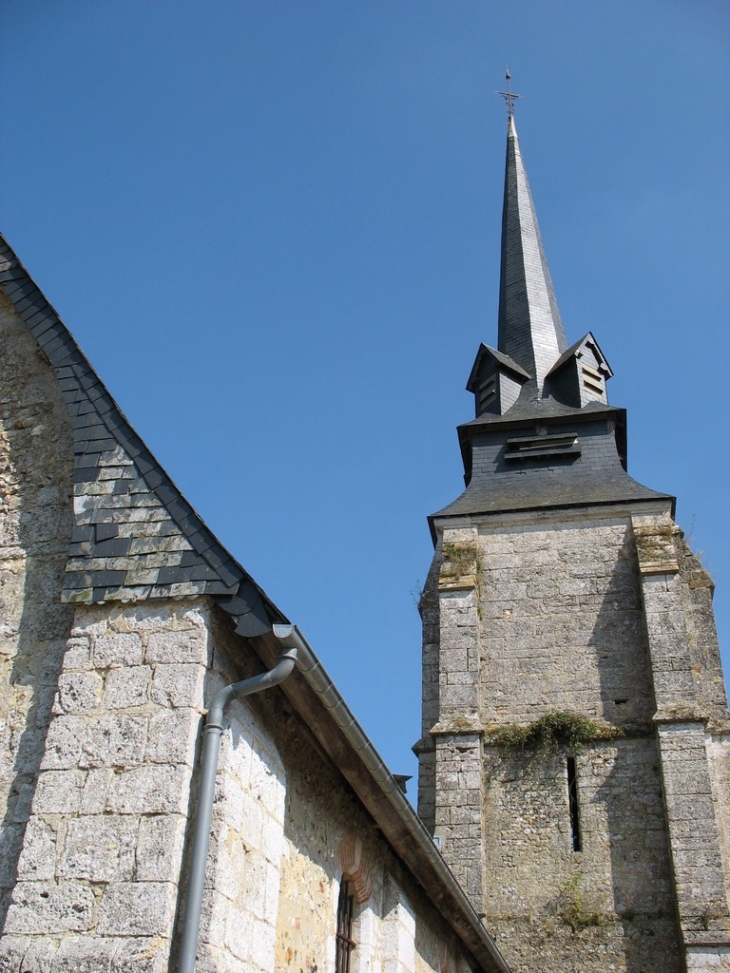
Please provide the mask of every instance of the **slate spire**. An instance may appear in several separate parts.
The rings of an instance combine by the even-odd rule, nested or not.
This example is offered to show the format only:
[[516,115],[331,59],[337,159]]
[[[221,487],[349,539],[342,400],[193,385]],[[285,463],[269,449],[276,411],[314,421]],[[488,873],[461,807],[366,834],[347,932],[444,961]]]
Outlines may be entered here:
[[535,210],[521,154],[513,117],[510,113],[508,124],[507,154],[502,227],[500,288],[498,327],[498,349],[527,371],[532,378],[523,392],[542,398],[546,375],[567,348],[567,344],[542,244]]

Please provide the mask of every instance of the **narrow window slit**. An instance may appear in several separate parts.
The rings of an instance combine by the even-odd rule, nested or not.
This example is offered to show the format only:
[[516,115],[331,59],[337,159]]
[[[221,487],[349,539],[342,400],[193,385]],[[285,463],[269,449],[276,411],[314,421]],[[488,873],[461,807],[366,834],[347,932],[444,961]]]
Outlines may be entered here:
[[571,835],[571,847],[574,852],[580,852],[582,848],[579,815],[576,764],[575,758],[568,756],[567,761],[568,793]]
[[350,973],[350,963],[351,953],[356,944],[352,937],[353,911],[353,897],[350,892],[349,883],[343,879],[340,886],[337,913],[336,958],[335,973]]

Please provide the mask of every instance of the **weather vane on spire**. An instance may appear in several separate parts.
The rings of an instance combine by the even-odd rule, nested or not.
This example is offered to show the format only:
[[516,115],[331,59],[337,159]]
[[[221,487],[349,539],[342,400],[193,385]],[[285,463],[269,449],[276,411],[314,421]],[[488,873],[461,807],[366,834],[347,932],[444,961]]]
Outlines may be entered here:
[[496,92],[500,95],[505,98],[507,106],[507,113],[510,118],[514,116],[514,101],[522,96],[521,94],[513,93],[511,90],[511,76],[508,68],[507,67],[505,76],[507,84],[507,91]]

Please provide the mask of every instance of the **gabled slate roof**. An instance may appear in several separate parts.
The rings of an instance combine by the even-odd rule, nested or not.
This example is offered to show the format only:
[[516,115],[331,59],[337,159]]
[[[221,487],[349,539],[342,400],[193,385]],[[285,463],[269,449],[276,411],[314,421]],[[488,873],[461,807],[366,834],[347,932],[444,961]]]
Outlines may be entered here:
[[593,335],[590,331],[568,348],[553,365],[547,374],[547,378],[557,372],[583,345],[587,343],[592,345],[602,361],[602,367],[605,371],[606,377],[609,378],[613,376],[613,372],[598,344],[598,343]]
[[485,356],[491,356],[500,365],[506,369],[513,372],[520,377],[526,379],[530,379],[530,374],[517,363],[507,355],[500,351],[482,343],[477,353],[466,387],[468,391],[473,391],[473,385],[476,380],[478,370],[482,361]]
[[128,422],[67,329],[2,236],[0,234],[0,286],[26,324],[55,372],[73,431],[74,447],[74,524],[64,582],[63,600],[74,604],[204,595],[214,595],[236,619],[240,634],[255,635],[286,619],[201,520]]

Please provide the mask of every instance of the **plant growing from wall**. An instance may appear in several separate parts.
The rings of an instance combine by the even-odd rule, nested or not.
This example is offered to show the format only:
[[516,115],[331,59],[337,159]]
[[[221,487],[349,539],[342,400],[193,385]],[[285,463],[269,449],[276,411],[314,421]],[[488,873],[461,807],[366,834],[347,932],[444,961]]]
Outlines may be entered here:
[[574,934],[584,929],[602,925],[605,920],[601,914],[588,906],[582,886],[582,877],[574,873],[562,886],[558,900],[560,916],[563,922],[570,927]]
[[575,753],[580,751],[585,746],[600,740],[614,739],[623,735],[620,728],[601,725],[592,720],[570,711],[557,710],[549,713],[526,725],[520,724],[510,724],[502,727],[492,733],[489,742],[498,746],[514,750],[541,750],[550,747],[564,747]]
[[479,556],[475,546],[469,545],[461,545],[451,542],[445,542],[442,549],[442,570],[449,574],[457,575],[477,573],[480,567],[479,562]]

